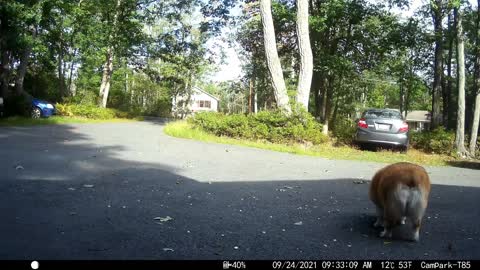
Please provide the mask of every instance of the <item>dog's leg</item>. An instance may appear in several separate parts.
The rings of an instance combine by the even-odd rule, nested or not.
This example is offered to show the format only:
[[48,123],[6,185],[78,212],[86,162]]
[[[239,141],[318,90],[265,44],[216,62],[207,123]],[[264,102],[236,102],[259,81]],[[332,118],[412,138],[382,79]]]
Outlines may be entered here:
[[377,228],[378,227],[383,227],[384,225],[384,217],[383,219],[384,210],[378,206],[376,207],[377,217],[377,218],[373,226]]

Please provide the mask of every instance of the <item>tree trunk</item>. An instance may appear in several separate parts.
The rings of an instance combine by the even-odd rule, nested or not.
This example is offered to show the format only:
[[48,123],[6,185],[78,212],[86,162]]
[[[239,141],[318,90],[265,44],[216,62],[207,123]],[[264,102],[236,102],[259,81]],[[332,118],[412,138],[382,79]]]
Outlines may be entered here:
[[[400,96],[400,105],[399,107],[401,115],[405,115],[406,117],[405,106],[405,89],[402,81],[399,86],[400,90],[399,92]],[[403,75],[401,79],[403,80]]]
[[478,0],[477,14],[476,29],[477,33],[476,38],[475,62],[474,69],[474,85],[473,90],[475,94],[476,92],[474,115],[472,125],[470,140],[469,148],[471,156],[475,156],[476,152],[476,147],[478,131],[480,118],[480,0]]
[[104,66],[101,85],[99,95],[101,98],[101,102],[100,106],[104,108],[106,107],[106,103],[107,103],[110,85],[110,82],[111,76],[113,72],[113,56],[112,49],[110,46],[107,50],[106,59],[105,65]]
[[466,149],[464,144],[465,120],[465,70],[464,47],[463,33],[462,20],[462,16],[458,8],[455,8],[455,15],[457,18],[457,53],[458,95],[458,104],[457,121],[456,136],[455,143],[458,155],[462,157],[468,156],[468,153]]
[[260,12],[262,21],[264,37],[264,44],[267,64],[272,82],[274,93],[275,99],[278,107],[287,114],[291,114],[291,109],[288,97],[284,79],[280,61],[278,55],[276,44],[274,28],[272,16],[271,11],[271,0],[260,0]]
[[64,51],[62,37],[63,39],[63,35],[61,32],[60,37],[60,41],[58,55],[58,66],[59,86],[59,95],[61,100],[65,95],[66,90],[65,89],[65,78],[64,59]]
[[248,103],[249,101],[248,106],[248,113],[251,114],[252,112],[252,107],[253,91],[253,80],[251,77],[249,84],[249,96]]
[[321,93],[322,95],[321,86],[321,82],[323,79],[320,72],[315,72],[314,70],[314,75],[312,79],[312,90],[314,94],[315,110],[314,114],[316,118],[321,116],[321,108],[322,104]]
[[454,104],[452,104],[452,97],[453,93],[452,88],[452,62],[454,47],[454,37],[453,33],[455,32],[455,18],[453,15],[453,21],[451,13],[448,14],[449,40],[449,47],[447,63],[447,82],[446,89],[444,89],[444,117],[446,111],[447,119],[443,121],[447,128],[452,129],[454,128]]
[[32,49],[30,45],[27,45],[27,46],[23,51],[21,55],[20,61],[15,82],[15,93],[18,95],[24,92],[24,80],[26,73],[26,71],[31,52]]
[[10,63],[10,54],[7,50],[2,48],[1,57],[0,75],[1,93],[0,93],[4,98],[8,97],[9,93],[9,85]]
[[308,109],[313,70],[313,59],[312,52],[309,35],[308,10],[308,0],[297,0],[297,33],[299,49],[300,59],[300,67],[298,83],[297,88],[297,101],[304,106],[308,112]]
[[442,87],[443,99],[443,124],[446,128],[450,127],[452,120],[452,113],[451,99],[452,79],[451,66],[452,68],[453,46],[454,36],[452,35],[454,26],[453,17],[449,11],[447,21],[448,29],[447,31],[448,35],[447,39],[448,43],[448,56],[444,60],[447,71],[447,74],[442,81],[443,83]]
[[258,103],[257,92],[258,91],[254,90],[254,106],[253,111],[255,115],[258,111]]
[[[324,90],[324,92],[322,100],[322,117],[323,121],[322,132],[323,134],[328,135],[329,127],[329,112],[330,108],[329,104],[330,94],[329,96],[331,90],[329,90],[331,85],[329,82],[328,86],[326,83]],[[325,81],[328,81],[326,78]]]
[[72,56],[71,55],[70,63],[71,61],[70,67],[68,81],[68,87],[67,85],[68,92],[72,94],[73,97],[75,95],[72,87],[73,71],[75,64],[75,59],[78,49],[79,48],[75,48],[75,49]]
[[433,14],[434,27],[435,37],[435,48],[434,71],[434,76],[432,96],[432,123],[431,128],[434,129],[440,125],[441,125],[441,106],[442,85],[441,81],[443,70],[443,45],[442,47],[443,39],[442,19],[443,5],[443,0],[436,0],[431,2]]
[[106,62],[105,62],[99,94],[102,99],[100,106],[106,109],[106,104],[107,104],[110,86],[110,82],[111,76],[113,72],[113,68],[114,48],[112,43],[116,42],[115,41],[115,34],[118,21],[119,13],[120,15],[120,10],[121,0],[117,0],[116,5],[115,13],[112,26],[112,29],[109,35],[108,44],[108,48],[106,54]]

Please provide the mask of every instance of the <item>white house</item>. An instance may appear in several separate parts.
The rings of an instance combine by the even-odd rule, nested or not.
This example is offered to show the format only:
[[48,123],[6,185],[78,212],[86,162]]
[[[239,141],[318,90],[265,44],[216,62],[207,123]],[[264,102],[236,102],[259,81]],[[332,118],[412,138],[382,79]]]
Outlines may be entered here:
[[[172,100],[172,114],[176,117],[183,118],[187,116],[198,112],[207,111],[212,111],[217,112],[218,108],[219,98],[216,97],[208,93],[202,89],[198,87],[193,87],[191,93],[189,100],[187,94],[174,96]],[[188,99],[189,101],[187,105]]]
[[408,123],[410,130],[419,131],[428,130],[430,127],[431,117],[431,113],[428,111],[423,111],[420,110],[416,111],[411,111],[407,113],[406,118],[406,122]]

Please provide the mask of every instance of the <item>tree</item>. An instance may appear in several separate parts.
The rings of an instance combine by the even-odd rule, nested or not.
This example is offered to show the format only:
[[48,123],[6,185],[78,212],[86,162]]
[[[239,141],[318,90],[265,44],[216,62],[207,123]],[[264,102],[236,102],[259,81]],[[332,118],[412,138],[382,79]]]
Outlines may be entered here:
[[434,129],[441,124],[441,115],[442,117],[441,108],[442,82],[443,66],[443,29],[442,24],[444,8],[444,4],[443,0],[431,0],[431,8],[434,25],[435,43],[434,75],[433,84],[432,97],[432,115],[431,122],[432,120],[431,128]]
[[308,10],[308,0],[297,0],[297,33],[298,43],[300,58],[300,67],[297,90],[297,102],[304,106],[304,108],[308,110],[309,106],[309,102],[310,92],[313,70],[313,61],[312,50],[310,44],[309,31],[308,16],[309,18]]
[[480,119],[480,0],[478,0],[477,12],[476,29],[475,52],[474,77],[474,83],[473,90],[476,96],[475,101],[474,118],[473,116],[469,148],[470,154],[475,157],[478,131]]
[[100,86],[99,93],[100,98],[101,96],[101,101],[100,106],[104,108],[106,107],[109,93],[110,86],[110,82],[113,71],[114,49],[114,44],[116,36],[117,31],[118,20],[121,10],[121,0],[116,0],[116,4],[114,10],[114,14],[113,21],[109,23],[111,23],[111,27],[109,35],[107,42],[108,43],[105,57],[106,57],[103,69],[102,81]]
[[274,90],[275,99],[278,107],[286,113],[289,114],[291,113],[291,109],[289,103],[282,69],[276,46],[275,32],[274,27],[271,10],[271,0],[260,0],[260,13],[261,15],[263,28],[265,53],[268,67]]
[[460,11],[460,7],[455,7],[455,13],[457,25],[456,29],[457,33],[456,40],[457,38],[457,58],[458,88],[458,102],[457,123],[455,144],[456,146],[458,156],[465,157],[469,155],[466,149],[464,144],[465,138],[464,139],[465,125],[465,69],[464,46],[464,42],[462,22],[462,15]]

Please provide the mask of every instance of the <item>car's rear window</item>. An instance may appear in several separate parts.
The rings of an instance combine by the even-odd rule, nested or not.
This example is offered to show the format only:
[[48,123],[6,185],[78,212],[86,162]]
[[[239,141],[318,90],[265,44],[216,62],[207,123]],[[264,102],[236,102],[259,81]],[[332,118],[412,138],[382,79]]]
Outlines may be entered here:
[[374,119],[377,118],[396,119],[402,119],[400,112],[388,110],[371,110],[364,112],[363,117],[364,118]]

